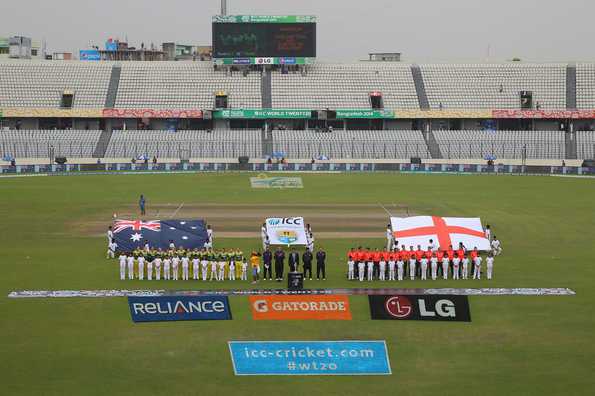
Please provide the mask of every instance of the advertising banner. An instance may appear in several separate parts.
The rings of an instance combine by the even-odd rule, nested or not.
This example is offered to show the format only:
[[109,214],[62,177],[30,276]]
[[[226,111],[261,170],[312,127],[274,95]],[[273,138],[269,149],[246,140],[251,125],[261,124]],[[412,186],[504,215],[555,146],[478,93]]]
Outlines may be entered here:
[[228,343],[235,375],[391,375],[391,369],[385,341],[232,341]]
[[349,299],[347,295],[258,295],[249,297],[252,314],[254,320],[351,320],[352,318],[349,303]]
[[238,118],[245,119],[268,119],[272,118],[287,119],[292,119],[311,118],[311,111],[303,109],[261,109],[263,110],[254,109],[248,110],[236,109],[234,110],[218,110],[213,112],[213,118],[218,119]]
[[303,188],[303,183],[301,177],[260,177],[250,177],[251,188]]
[[212,17],[212,22],[229,23],[311,23],[316,22],[316,16],[310,15],[216,15]]
[[431,238],[442,250],[448,249],[450,245],[456,250],[461,242],[467,250],[473,250],[476,246],[478,250],[485,251],[490,250],[490,242],[485,236],[480,218],[461,218],[430,216],[415,216],[406,218],[390,217],[391,224],[394,235],[395,241],[398,241],[398,245],[413,246],[421,245],[421,249],[427,249]]
[[174,321],[205,320],[228,320],[232,319],[230,306],[227,296],[208,296],[152,296],[128,297],[128,301],[132,319],[135,322]]
[[100,59],[100,54],[98,50],[80,50],[79,53],[79,58],[80,60],[91,61],[99,61]]
[[394,118],[394,112],[386,110],[378,110],[344,109],[336,109],[336,118],[341,119],[375,119]]
[[381,320],[417,320],[440,321],[459,321],[470,322],[471,320],[468,299],[467,295],[368,295],[372,319]]
[[268,236],[270,245],[307,245],[307,240],[303,217],[287,217],[285,218],[269,218],[265,219],[267,235]]

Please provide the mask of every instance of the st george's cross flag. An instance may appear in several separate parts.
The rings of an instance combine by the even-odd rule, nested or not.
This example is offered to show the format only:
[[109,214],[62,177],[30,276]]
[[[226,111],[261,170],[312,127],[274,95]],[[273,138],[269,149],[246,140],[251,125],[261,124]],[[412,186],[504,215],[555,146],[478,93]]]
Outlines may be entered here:
[[138,248],[142,248],[148,243],[150,248],[167,250],[170,242],[174,243],[176,247],[182,247],[185,249],[203,248],[208,237],[204,220],[170,219],[168,220],[152,220],[148,221],[136,220],[115,220],[113,224],[113,236],[117,245],[117,252],[130,252]]
[[391,217],[391,224],[394,238],[397,242],[399,247],[404,244],[408,250],[411,245],[416,249],[419,244],[423,250],[428,248],[429,240],[432,239],[436,246],[443,250],[448,249],[450,245],[455,249],[459,248],[459,243],[463,243],[467,250],[473,250],[476,246],[479,251],[485,251],[490,250],[490,242],[486,237],[482,226],[480,218],[464,218],[429,216],[415,216],[405,218]]

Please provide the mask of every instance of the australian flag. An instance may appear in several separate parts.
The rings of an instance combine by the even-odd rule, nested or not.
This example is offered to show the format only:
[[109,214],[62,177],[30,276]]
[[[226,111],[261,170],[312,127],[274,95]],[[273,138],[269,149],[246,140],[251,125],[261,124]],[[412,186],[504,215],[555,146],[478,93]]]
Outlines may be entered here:
[[208,237],[204,220],[170,219],[172,220],[154,220],[150,221],[134,220],[115,220],[113,226],[113,236],[118,246],[117,250],[120,252],[130,252],[138,248],[142,248],[148,243],[151,248],[167,250],[171,241],[178,247],[182,247],[185,249],[203,248]]

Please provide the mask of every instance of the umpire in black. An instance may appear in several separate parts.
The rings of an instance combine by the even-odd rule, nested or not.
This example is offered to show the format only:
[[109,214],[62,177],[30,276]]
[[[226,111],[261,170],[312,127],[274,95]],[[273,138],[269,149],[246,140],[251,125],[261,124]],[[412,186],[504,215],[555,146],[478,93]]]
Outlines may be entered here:
[[304,278],[305,280],[308,276],[309,273],[309,280],[312,280],[312,267],[313,255],[311,251],[307,249],[306,250],[302,255],[303,269]]
[[275,268],[275,276],[277,281],[279,281],[283,280],[284,264],[285,254],[283,250],[279,247],[278,247],[274,254]]
[[325,272],[326,274],[325,268],[326,252],[321,248],[319,248],[319,250],[316,254],[316,264],[317,280],[320,280],[320,276],[322,272],[322,277],[324,281],[326,277]]
[[263,258],[264,270],[263,280],[267,278],[267,272],[269,280],[272,280],[272,263],[273,255],[269,248],[267,247],[263,254]]
[[290,254],[289,253],[288,261],[290,272],[295,272],[298,270],[299,262],[299,253],[294,249],[293,248]]

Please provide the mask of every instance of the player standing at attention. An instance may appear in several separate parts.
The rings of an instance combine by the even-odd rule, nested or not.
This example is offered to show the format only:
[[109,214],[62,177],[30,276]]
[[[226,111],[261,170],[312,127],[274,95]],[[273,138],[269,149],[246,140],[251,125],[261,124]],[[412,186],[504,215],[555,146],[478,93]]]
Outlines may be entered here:
[[145,209],[146,203],[146,201],[144,195],[141,194],[139,200],[139,204],[140,214],[144,216],[146,213]]
[[240,279],[245,281],[246,279],[247,281],[247,272],[248,264],[246,259],[242,257],[241,262],[241,275]]
[[252,274],[252,280],[253,278],[252,284],[253,284],[257,283],[259,279],[260,265],[260,260],[259,255],[255,252],[253,251],[251,255],[250,259]]
[[202,280],[205,281],[207,280],[208,270],[208,265],[209,261],[208,260],[208,256],[209,252],[207,250],[203,249],[201,252],[200,257],[201,268],[202,272],[201,271],[202,276]]
[[415,249],[416,265],[416,273],[417,275],[421,275],[421,259],[424,255],[424,251],[421,249],[421,245],[418,245],[416,251]]
[[115,253],[118,245],[117,244],[114,239],[112,239],[108,246],[107,254],[107,258],[115,258]]
[[224,281],[225,279],[225,270],[228,256],[226,251],[222,251],[220,254],[219,258],[218,267],[218,276],[217,280],[220,281]]
[[189,259],[186,254],[185,253],[181,259],[182,267],[182,276],[183,280],[188,280],[189,278]]
[[360,282],[364,281],[365,275],[366,259],[367,259],[365,251],[363,251],[361,247],[358,249],[357,256],[357,263],[358,273],[357,275]]
[[388,252],[386,251],[382,251],[381,253],[380,251],[379,271],[379,279],[383,281],[385,280],[386,276],[386,266],[389,256]]
[[162,259],[160,253],[162,252],[159,252],[159,255],[155,258],[153,262],[155,271],[155,278],[156,280],[160,280],[161,278],[161,269]]
[[144,271],[145,257],[140,253],[137,259],[138,263],[138,279],[140,280],[144,280]]
[[459,271],[460,267],[460,263],[461,261],[458,255],[454,257],[453,262],[453,279],[458,280],[460,279]]
[[209,255],[210,267],[210,274],[209,281],[213,281],[213,279],[216,279],[217,275],[217,267],[218,253],[214,252],[211,248]]
[[427,275],[428,259],[427,260],[425,253],[424,255],[421,259],[421,280],[425,280],[427,279]]
[[410,255],[409,264],[410,279],[413,280],[415,279],[416,269],[416,257],[415,252],[413,252],[415,253]]
[[462,276],[464,280],[468,279],[468,270],[469,260],[467,256],[467,254],[465,254],[462,260]]
[[173,280],[178,280],[178,270],[180,259],[177,252],[175,252],[174,255],[171,260],[173,276]]
[[234,257],[233,256],[229,263],[229,271],[228,276],[229,280],[231,280],[235,281],[236,279],[236,262]]
[[449,251],[445,251],[443,255],[441,270],[442,270],[442,276],[444,280],[448,279],[448,272],[450,260],[449,259]]
[[347,257],[348,275],[348,280],[353,280],[355,271],[354,269],[355,265],[355,257],[356,253],[354,248],[351,248],[348,253]]
[[474,270],[473,275],[473,279],[477,279],[480,280],[481,278],[481,265],[482,259],[480,255],[478,254],[473,258]]
[[368,282],[373,280],[374,272],[374,264],[373,260],[374,254],[367,247],[366,251],[367,269],[367,278]]
[[127,258],[125,254],[121,253],[119,257],[120,275],[120,280],[125,280],[126,274],[126,266]]
[[388,259],[389,279],[389,281],[395,281],[395,268],[398,255],[397,250],[398,252],[398,248],[395,248],[393,251],[389,252]]
[[487,279],[490,280],[492,279],[493,269],[494,258],[492,253],[489,253],[486,259],[487,273]]
[[154,256],[150,253],[152,252],[147,252],[146,260],[147,274],[147,280],[151,281],[152,280],[153,270],[153,266]]
[[195,248],[192,254],[192,264],[193,276],[193,280],[198,280],[199,278],[199,252]]
[[170,274],[171,276],[170,270],[171,264],[171,260],[169,255],[167,255],[163,261],[164,279],[166,280],[170,280]]
[[134,257],[131,252],[131,254],[129,254],[127,258],[128,272],[128,278],[129,280],[133,280],[134,278]]
[[433,253],[431,259],[430,257],[431,272],[431,276],[432,280],[436,280],[437,276],[438,260],[437,252],[438,254],[439,252],[439,251]]
[[397,267],[397,279],[400,281],[404,280],[403,279],[404,267],[404,263],[406,252],[404,251],[397,251],[397,263],[396,261]]

